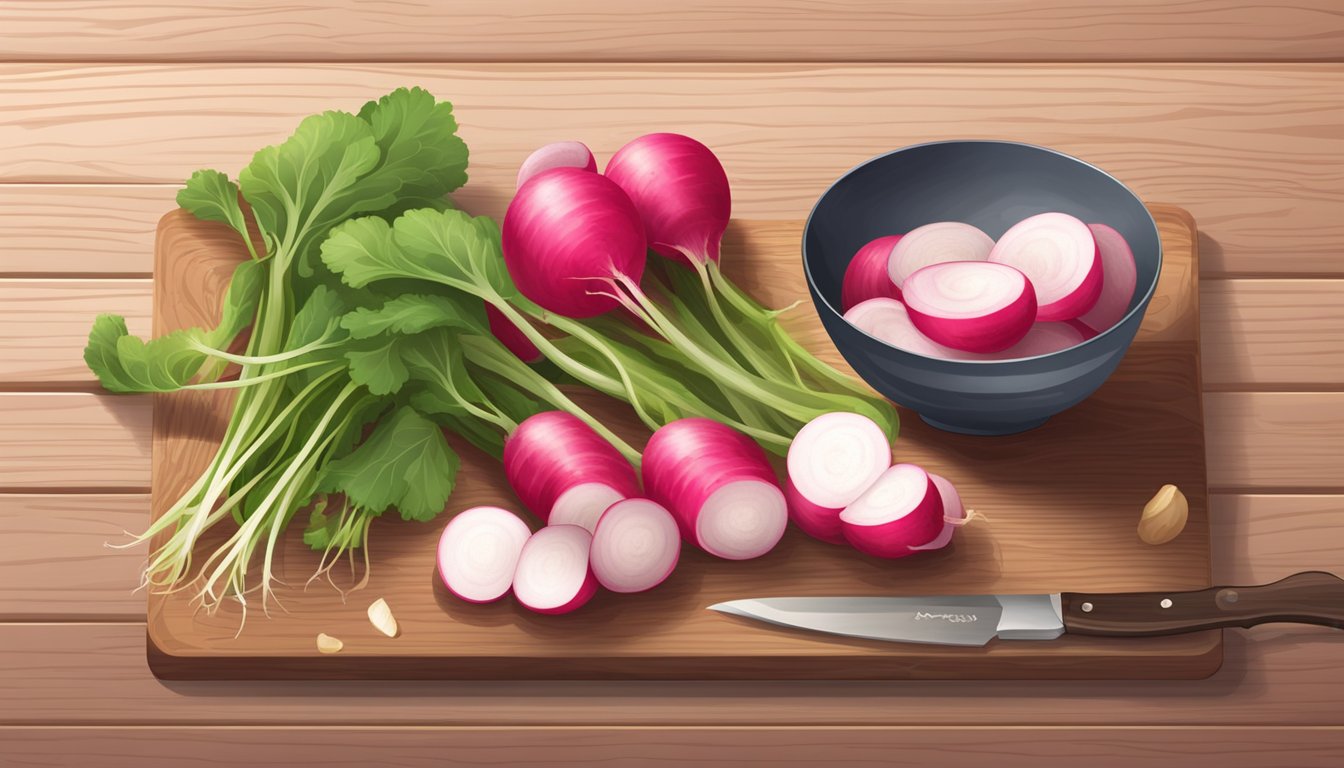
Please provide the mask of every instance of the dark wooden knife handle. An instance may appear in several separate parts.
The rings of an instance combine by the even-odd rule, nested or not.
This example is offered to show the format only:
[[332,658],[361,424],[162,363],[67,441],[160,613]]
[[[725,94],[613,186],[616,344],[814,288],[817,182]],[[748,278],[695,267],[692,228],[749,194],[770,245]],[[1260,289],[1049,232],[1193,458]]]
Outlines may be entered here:
[[1103,636],[1160,636],[1229,627],[1249,627],[1272,622],[1300,623],[1344,628],[1344,580],[1330,573],[1314,571],[1298,573],[1267,585],[1240,587],[1215,587],[1198,591],[1101,594],[1062,593],[1063,620],[1066,631],[1073,634]]

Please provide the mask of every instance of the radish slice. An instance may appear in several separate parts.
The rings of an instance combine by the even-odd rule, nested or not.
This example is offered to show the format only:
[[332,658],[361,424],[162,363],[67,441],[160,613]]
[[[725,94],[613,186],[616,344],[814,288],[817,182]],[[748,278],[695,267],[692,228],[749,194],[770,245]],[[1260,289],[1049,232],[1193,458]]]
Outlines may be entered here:
[[637,478],[633,468],[613,446],[575,416],[564,411],[547,411],[529,417],[505,440],[503,462],[508,482],[525,506],[547,524],[574,524],[591,531],[604,510],[617,500],[639,495]]
[[681,543],[677,524],[671,513],[661,505],[649,499],[633,498],[616,502],[602,514],[594,532],[590,562],[599,584],[614,592],[629,593],[645,591],[662,583],[674,570],[679,558]]
[[991,262],[1012,266],[1022,271],[1036,289],[1038,306],[1036,319],[1042,321],[1058,321],[1074,319],[1089,311],[1096,304],[1102,288],[1102,267],[1096,240],[1088,226],[1076,218],[1062,213],[1052,212],[1029,217],[1010,228],[998,241],[990,255]]
[[943,503],[938,490],[928,473],[913,464],[896,464],[889,469],[862,495],[841,513],[840,518],[845,538],[859,551],[878,557],[897,558],[912,555],[912,548],[930,543],[940,534],[945,524]]
[[888,266],[893,248],[902,238],[899,234],[874,239],[860,248],[851,260],[846,270],[842,286],[842,311],[846,312],[859,303],[875,298],[900,298],[900,291],[889,277]]
[[485,311],[490,332],[497,339],[516,356],[524,362],[531,363],[540,361],[542,357],[541,352],[529,338],[510,321],[494,305],[486,304]]
[[1123,237],[1118,231],[1104,224],[1087,224],[1097,243],[1102,268],[1102,288],[1098,299],[1093,308],[1079,317],[1080,321],[1099,333],[1108,330],[1122,320],[1127,312],[1135,291],[1137,279],[1136,263],[1132,251]]
[[959,350],[982,353],[1001,351],[1017,343],[1026,335],[1037,315],[1037,305],[1032,283],[1018,270],[1002,264],[972,261],[936,264],[921,269],[906,280],[903,290],[903,297],[911,320],[918,330],[935,342]]
[[971,225],[959,222],[936,222],[913,229],[894,245],[888,264],[888,271],[891,282],[898,288],[897,298],[901,298],[906,280],[919,269],[935,264],[957,261],[986,261],[995,243],[986,233]]
[[819,540],[835,544],[847,544],[840,521],[841,508],[824,507],[813,503],[801,495],[791,480],[786,480],[784,490],[789,518],[798,528],[808,535]]
[[1022,340],[1008,349],[987,355],[986,359],[1003,360],[1032,357],[1049,354],[1067,349],[1082,343],[1095,334],[1086,333],[1074,322],[1040,322],[1034,324]]
[[844,412],[832,412],[816,417],[798,431],[791,443],[787,456],[787,467],[789,479],[800,494],[811,502],[825,507],[842,508],[853,502],[891,465],[891,449],[882,429],[869,418],[859,414]]
[[928,473],[938,491],[944,507],[944,525],[941,532],[931,542],[911,548],[916,551],[927,551],[941,549],[949,543],[960,524],[965,518],[966,512],[958,492],[950,481],[940,475]]
[[750,559],[767,553],[779,542],[787,523],[787,504],[764,452],[756,442],[725,425],[706,418],[692,417],[671,422],[656,431],[647,444],[643,457],[642,472],[647,493],[674,513],[683,538],[713,555],[730,560]]
[[592,536],[585,529],[571,525],[555,525],[545,527],[532,535],[522,547],[512,584],[515,595],[524,606],[535,612],[547,614],[561,614],[575,610],[590,600],[596,592],[597,582],[589,564]]
[[526,524],[514,513],[498,507],[482,506],[461,511],[446,526],[440,539],[437,552],[437,566],[440,577],[447,588],[460,599],[475,603],[487,603],[498,599],[509,591],[520,554],[531,533]]
[[973,359],[974,354],[946,347],[931,340],[916,328],[904,304],[896,299],[878,298],[860,303],[845,313],[844,318],[853,325],[868,334],[896,348],[927,357],[949,359]]
[[537,149],[526,158],[519,168],[515,188],[520,188],[533,176],[545,170],[560,167],[573,167],[596,173],[597,168],[595,159],[589,148],[580,141],[562,141],[548,144]]

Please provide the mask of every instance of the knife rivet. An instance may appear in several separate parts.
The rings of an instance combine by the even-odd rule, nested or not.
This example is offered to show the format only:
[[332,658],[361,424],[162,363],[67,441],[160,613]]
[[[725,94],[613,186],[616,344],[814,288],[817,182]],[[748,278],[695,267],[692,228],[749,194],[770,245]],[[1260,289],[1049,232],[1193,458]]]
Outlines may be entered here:
[[1093,609],[1093,604],[1090,602],[1085,602],[1080,605],[1082,611],[1086,613],[1090,613]]
[[1173,604],[1172,600],[1168,598],[1165,598],[1160,601],[1160,606],[1164,609],[1171,608]]

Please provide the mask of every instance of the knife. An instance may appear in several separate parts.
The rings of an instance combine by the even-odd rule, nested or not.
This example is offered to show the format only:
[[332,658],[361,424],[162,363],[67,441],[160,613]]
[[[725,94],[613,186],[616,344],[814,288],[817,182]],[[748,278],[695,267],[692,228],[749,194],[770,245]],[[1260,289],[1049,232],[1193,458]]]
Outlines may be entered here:
[[1300,572],[1270,584],[1243,587],[1225,586],[1187,592],[1107,593],[1095,594],[1074,593],[908,597],[778,597],[736,600],[708,606],[710,610],[778,625],[843,636],[899,642],[981,647],[996,637],[1002,640],[1053,640],[1064,634],[1115,637],[1152,637],[1231,627],[1250,627],[1274,621],[1344,628],[1344,580],[1328,572]]

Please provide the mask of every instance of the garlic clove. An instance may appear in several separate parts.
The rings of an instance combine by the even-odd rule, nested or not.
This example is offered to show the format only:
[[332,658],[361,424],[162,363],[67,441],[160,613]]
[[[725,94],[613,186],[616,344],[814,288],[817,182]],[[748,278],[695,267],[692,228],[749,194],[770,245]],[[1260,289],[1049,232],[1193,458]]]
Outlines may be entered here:
[[325,654],[333,654],[341,651],[344,645],[342,641],[337,638],[328,635],[324,633],[319,633],[316,638],[316,645],[319,652]]
[[379,598],[370,605],[367,612],[369,620],[376,629],[388,637],[397,637],[399,630],[398,624],[385,599]]
[[1145,506],[1138,527],[1138,534],[1145,543],[1152,545],[1158,545],[1166,543],[1177,537],[1183,531],[1188,519],[1188,501],[1184,494],[1174,485],[1168,484],[1163,486]]

